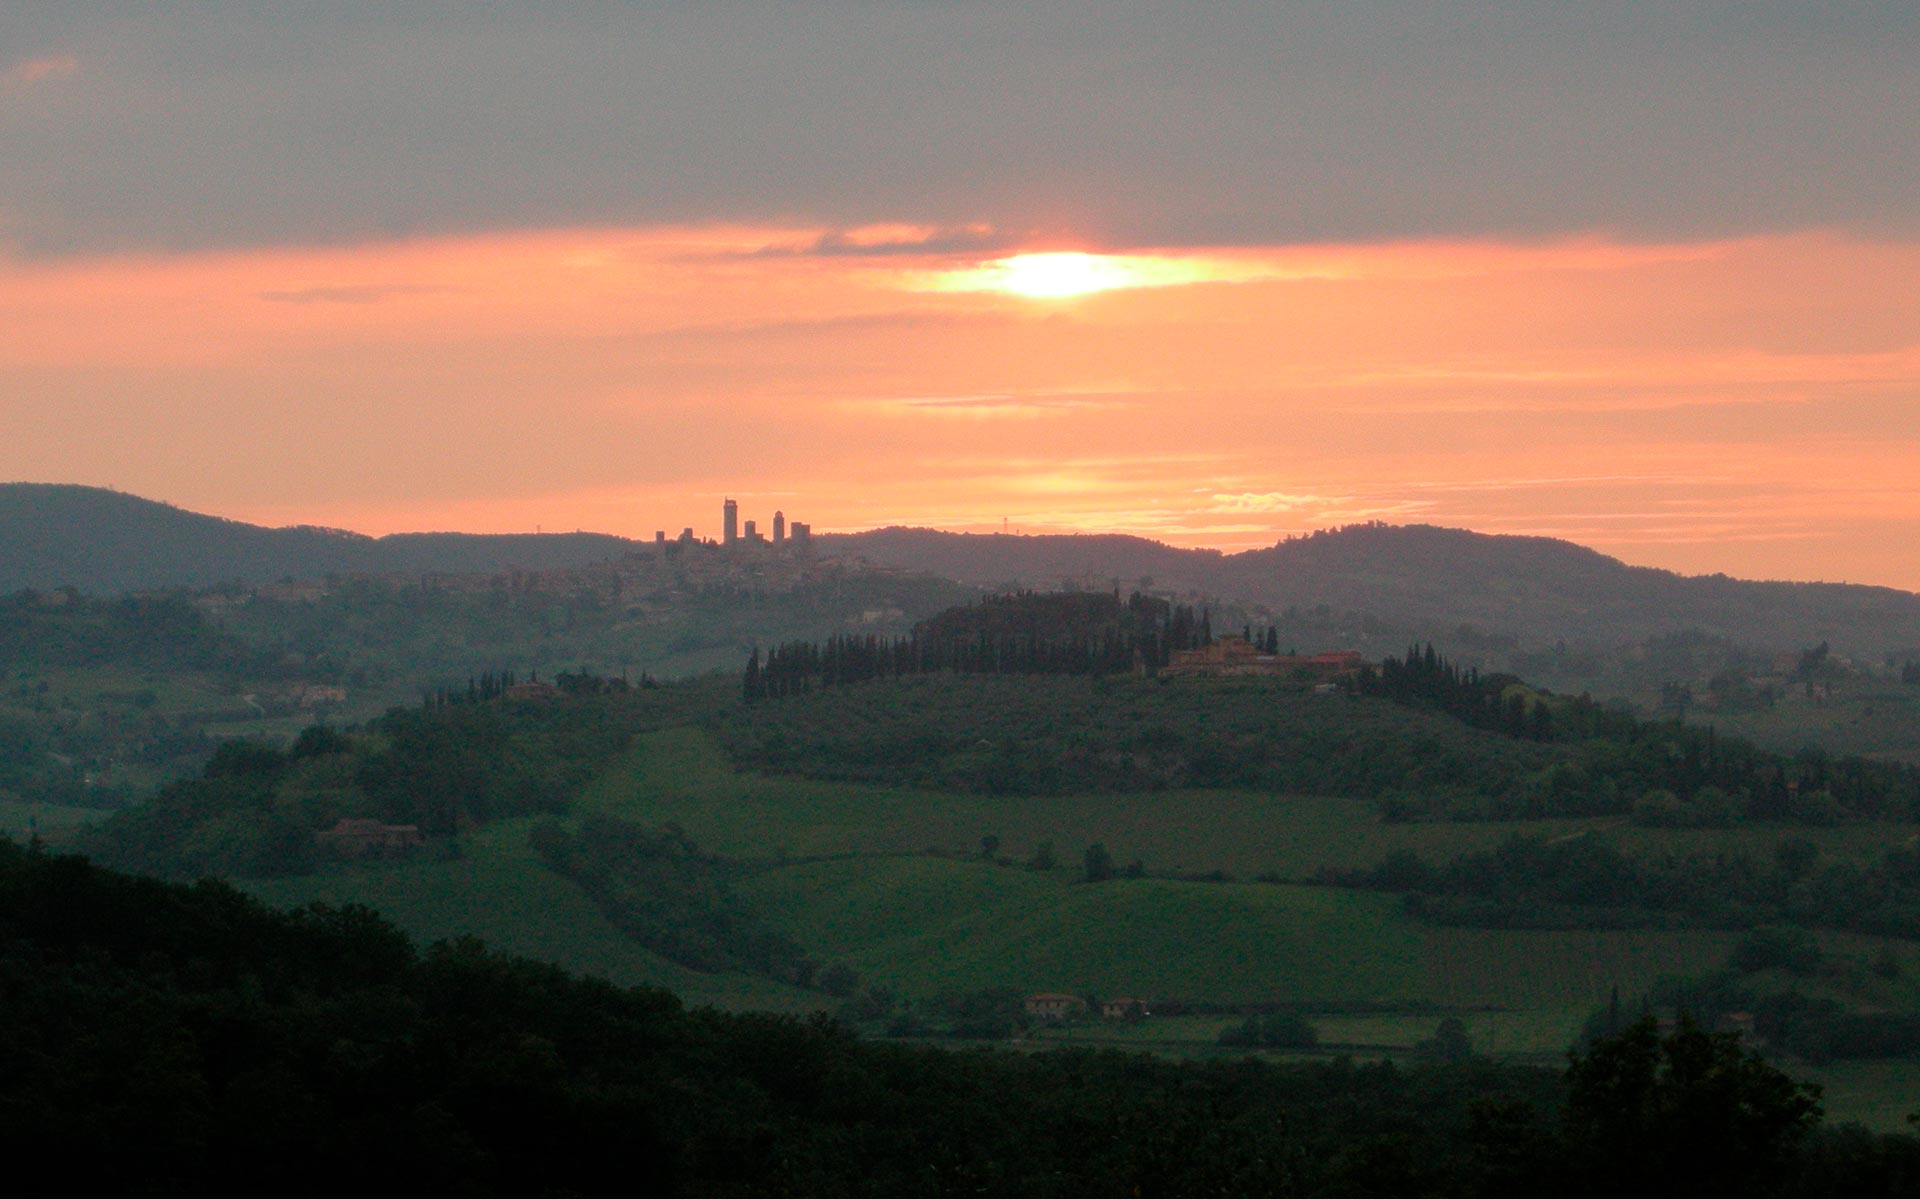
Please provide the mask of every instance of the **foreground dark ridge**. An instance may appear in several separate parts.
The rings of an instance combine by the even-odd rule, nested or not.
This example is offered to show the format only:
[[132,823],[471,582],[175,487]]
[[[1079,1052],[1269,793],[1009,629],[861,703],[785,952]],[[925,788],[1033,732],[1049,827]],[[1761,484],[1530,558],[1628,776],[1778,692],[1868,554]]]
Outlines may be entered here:
[[1728,1037],[1682,1026],[1662,1037],[1650,1019],[1578,1056],[1565,1074],[1480,1061],[1407,1069],[1347,1062],[1273,1065],[1247,1059],[1181,1064],[1116,1053],[966,1053],[861,1043],[830,1023],[686,1010],[667,992],[620,989],[461,942],[418,954],[403,936],[365,908],[273,912],[216,881],[185,887],[117,875],[0,842],[0,984],[10,1028],[0,1047],[0,1143],[15,1160],[57,1164],[64,1190],[147,1194],[340,1194],[351,1188],[490,1194],[1174,1196],[1197,1195],[1907,1195],[1920,1175],[1920,1139],[1820,1129],[1817,1092],[1790,1081]]

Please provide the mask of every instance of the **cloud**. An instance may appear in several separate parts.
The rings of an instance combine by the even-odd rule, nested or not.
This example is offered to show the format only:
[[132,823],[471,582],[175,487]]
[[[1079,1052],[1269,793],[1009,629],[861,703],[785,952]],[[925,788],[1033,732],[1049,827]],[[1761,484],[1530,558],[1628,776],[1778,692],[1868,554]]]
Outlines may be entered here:
[[795,244],[772,245],[753,252],[760,257],[886,257],[971,254],[989,252],[1015,244],[1012,238],[985,224],[950,227],[908,225],[895,223],[825,231]]
[[937,232],[898,241],[829,234],[804,252],[868,256],[953,250],[1000,238],[1125,246],[1191,246],[1611,233],[1621,240],[1687,239],[1820,226],[1898,234],[1919,229],[1920,8],[1910,4],[1610,0],[1516,7],[1507,0],[1196,6],[1125,0],[1100,5],[876,0],[649,2],[581,7],[286,5],[133,8],[103,0],[72,0],[0,19],[9,40],[72,50],[12,67],[50,79],[77,61],[111,61],[112,76],[10,136],[0,206],[20,214],[22,239],[34,253],[300,243],[608,223],[779,222],[852,230],[897,223]]
[[947,396],[909,397],[856,401],[853,406],[895,414],[924,415],[978,419],[1011,418],[1027,419],[1058,415],[1069,415],[1130,406],[1137,401],[1127,392],[1081,392],[1060,394],[1027,394],[1005,393]]
[[1332,504],[1350,502],[1352,497],[1333,497],[1310,494],[1297,494],[1278,492],[1265,493],[1215,494],[1210,496],[1212,511],[1242,513],[1270,513],[1293,512],[1319,509]]
[[[1595,546],[1651,546],[1632,560],[1694,569],[1920,582],[1920,429],[1911,418],[1920,371],[1919,242],[1790,236],[1593,271],[1544,244],[1403,245],[1408,271],[1383,247],[1320,247],[1312,260],[1379,259],[1358,275],[1316,284],[1142,289],[1066,308],[903,290],[889,282],[911,258],[874,264],[856,255],[753,256],[760,246],[816,244],[821,227],[605,227],[216,253],[104,255],[54,261],[0,256],[1,404],[0,475],[106,482],[219,512],[271,502],[291,521],[351,525],[345,506],[417,514],[385,527],[711,528],[718,495],[789,492],[779,506],[822,529],[885,522],[1126,530],[1225,549],[1268,545],[1284,534],[1369,519],[1420,520],[1500,531],[1559,530]],[[1533,407],[1434,412],[1432,403],[1482,393],[1539,400]],[[1639,398],[1666,393],[1752,400],[1652,409]],[[1534,252],[1535,269],[1472,271],[1476,254],[1497,263]],[[917,231],[866,232],[872,244],[912,242]],[[1435,257],[1462,269],[1424,272]]]
[[371,304],[396,296],[425,294],[446,290],[442,288],[401,285],[336,285],[286,289],[264,290],[257,293],[258,298],[271,302],[299,304]]
[[16,87],[26,87],[52,80],[64,79],[75,74],[79,68],[79,60],[71,55],[60,54],[29,59],[19,62],[0,73],[0,83]]

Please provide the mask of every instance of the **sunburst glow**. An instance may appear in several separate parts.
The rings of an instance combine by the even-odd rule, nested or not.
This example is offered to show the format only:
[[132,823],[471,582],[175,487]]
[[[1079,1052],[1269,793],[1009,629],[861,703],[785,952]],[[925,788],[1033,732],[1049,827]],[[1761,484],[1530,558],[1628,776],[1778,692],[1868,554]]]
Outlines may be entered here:
[[1032,299],[1062,299],[1121,289],[1171,286],[1219,280],[1223,275],[1215,265],[1203,260],[1130,255],[1107,255],[1075,251],[1050,251],[1017,254],[974,267],[938,273],[929,283],[930,290],[1002,293]]
[[1000,275],[999,289],[1032,298],[1064,298],[1133,285],[1134,273],[1125,259],[1077,252],[1052,252],[1016,255],[991,265]]

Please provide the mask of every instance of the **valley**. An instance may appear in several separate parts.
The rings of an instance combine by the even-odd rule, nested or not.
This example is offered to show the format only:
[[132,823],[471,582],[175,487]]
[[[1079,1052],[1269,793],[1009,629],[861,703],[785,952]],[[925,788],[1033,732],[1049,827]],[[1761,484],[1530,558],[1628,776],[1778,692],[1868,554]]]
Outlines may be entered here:
[[[1599,650],[1543,649],[1462,625],[1442,658],[1395,640],[1438,619],[1268,606],[1190,591],[1110,603],[1100,592],[975,595],[971,582],[837,558],[777,577],[719,555],[683,579],[669,559],[456,580],[359,577],[114,599],[22,592],[9,610],[10,710],[45,756],[19,755],[0,812],[9,834],[165,875],[225,874],[275,906],[365,904],[423,944],[466,938],[624,986],[658,987],[719,1010],[824,1014],[882,1041],[1133,1048],[1188,1061],[1231,1057],[1247,1013],[1287,1013],[1308,1040],[1254,1050],[1280,1060],[1426,1060],[1443,1021],[1477,1054],[1553,1067],[1615,1001],[1661,1009],[1686,993],[1761,1004],[1790,1070],[1830,1086],[1834,1117],[1898,1128],[1920,1063],[1901,1022],[1920,1009],[1920,955],[1898,874],[1919,833],[1908,776],[1918,689],[1898,677],[1904,658],[1788,655],[1702,631]],[[1284,653],[1354,646],[1361,671],[1331,687],[1313,677],[1156,677],[1168,637],[1234,640],[1241,626]],[[1791,847],[1805,886],[1895,886],[1881,906],[1808,927],[1813,965],[1737,967],[1766,929],[1808,918],[1773,863]],[[1571,900],[1516,874],[1493,899],[1480,876],[1541,855],[1641,878]],[[417,823],[425,846],[394,858],[340,859],[315,839],[340,818]],[[1023,996],[1140,999],[1152,1014],[1138,1021],[1032,1019]],[[1644,894],[1674,870],[1747,873],[1764,900]],[[661,830],[671,839],[597,881],[560,867],[558,844],[591,854]],[[1894,1048],[1813,1050],[1849,1019]],[[1558,689],[1584,678],[1613,680],[1605,702]],[[925,673],[890,673],[914,656],[952,663]],[[1498,671],[1538,665],[1558,687]],[[1673,712],[1664,701],[1691,682],[1692,704]]]

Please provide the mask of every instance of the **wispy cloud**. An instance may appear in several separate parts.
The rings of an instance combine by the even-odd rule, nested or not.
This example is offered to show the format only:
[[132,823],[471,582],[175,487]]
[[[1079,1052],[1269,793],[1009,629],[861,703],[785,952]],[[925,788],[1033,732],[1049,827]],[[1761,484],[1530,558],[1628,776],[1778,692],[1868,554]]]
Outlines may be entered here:
[[835,229],[801,231],[736,253],[747,257],[768,258],[868,258],[975,255],[996,251],[1014,244],[1014,238],[986,224],[951,225],[921,225],[905,223],[887,223]]
[[10,86],[22,88],[49,81],[67,78],[76,74],[80,64],[76,57],[68,54],[57,54],[32,58],[17,62],[0,73],[0,82]]
[[270,302],[298,304],[373,304],[393,297],[434,293],[445,288],[407,285],[322,285],[301,288],[264,290],[257,293],[258,298]]
[[1215,493],[1210,498],[1212,506],[1210,510],[1215,512],[1264,513],[1294,512],[1319,509],[1331,504],[1348,502],[1351,497],[1332,497],[1320,495],[1279,492],[1229,494]]
[[970,419],[1031,419],[1129,407],[1138,402],[1134,393],[1122,391],[1056,393],[991,393],[967,395],[901,397],[854,401],[853,406],[885,413]]

